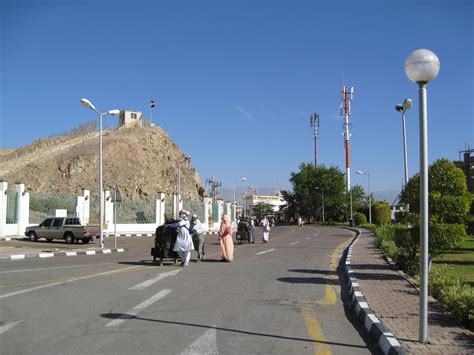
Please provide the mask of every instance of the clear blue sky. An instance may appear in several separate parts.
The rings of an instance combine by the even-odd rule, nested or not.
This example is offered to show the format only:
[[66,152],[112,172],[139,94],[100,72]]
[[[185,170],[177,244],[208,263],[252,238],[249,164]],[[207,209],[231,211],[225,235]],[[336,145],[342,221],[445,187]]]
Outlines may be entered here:
[[[342,130],[343,118],[339,114],[340,92],[343,81],[356,89],[352,105],[351,170],[365,170],[371,173],[372,190],[399,189],[403,179],[403,161],[401,116],[393,107],[409,96],[415,105],[407,114],[407,123],[410,177],[419,167],[417,85],[408,80],[404,72],[404,61],[414,49],[425,48],[435,51],[441,62],[440,74],[428,87],[429,153],[430,162],[438,158],[458,159],[458,152],[468,143],[474,148],[473,109],[473,1],[420,1],[143,1],[3,0],[0,5],[1,47],[1,122],[0,148],[14,148],[28,144],[39,138],[61,133],[97,117],[79,104],[80,97],[89,98],[100,110],[119,109],[141,110],[148,118],[150,98],[157,101],[152,120],[166,130],[184,153],[191,155],[202,181],[214,175],[228,188],[241,176],[247,176],[246,186],[274,186],[277,179],[282,187],[289,187],[288,177],[303,162],[313,162],[314,146],[308,115],[317,111],[321,118],[318,161],[327,165],[337,165],[345,172],[345,157]],[[353,174],[352,183],[366,186],[367,178]]]

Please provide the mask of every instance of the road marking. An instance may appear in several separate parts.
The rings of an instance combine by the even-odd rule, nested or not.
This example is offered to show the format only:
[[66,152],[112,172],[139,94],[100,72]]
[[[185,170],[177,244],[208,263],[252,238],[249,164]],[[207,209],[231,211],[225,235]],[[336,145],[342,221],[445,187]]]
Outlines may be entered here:
[[34,287],[32,288],[26,289],[19,291],[12,292],[7,294],[0,295],[0,299],[6,298],[14,296],[21,294],[27,293],[41,289],[51,287],[62,284],[91,278],[124,271],[141,267],[142,268],[144,267],[140,265],[141,266],[133,266],[121,269],[90,275],[75,278],[52,283]]
[[[9,273],[23,272],[34,271],[40,271],[56,269],[71,268],[85,267],[83,266],[85,265],[74,265],[70,266],[66,266],[52,267],[47,268],[27,269],[16,270],[4,271],[0,271],[0,274]],[[98,264],[93,264],[94,266],[99,265],[107,265],[112,263],[100,263]]]
[[202,354],[217,355],[219,354],[217,347],[216,331],[215,325],[201,336],[193,343],[184,350],[180,355],[198,355]]
[[120,317],[108,323],[105,327],[113,326],[117,326],[124,322],[125,320],[130,319],[134,317],[142,310],[150,306],[154,303],[163,298],[172,291],[169,289],[164,289],[159,292],[153,296],[136,306],[126,313],[121,315]]
[[308,240],[312,238],[310,237],[305,238]]
[[271,249],[264,251],[263,251],[255,254],[258,255],[259,255],[273,251],[275,251],[275,249]]
[[295,245],[299,243],[300,242],[294,242],[292,243],[288,244],[290,245]]
[[177,274],[177,273],[181,271],[181,269],[179,269],[172,271],[163,273],[154,278],[141,283],[129,288],[129,290],[141,290],[169,276],[173,276]]
[[309,335],[315,342],[314,346],[316,355],[323,355],[332,354],[331,350],[330,345],[323,343],[327,341],[327,340],[322,331],[320,323],[314,315],[311,306],[303,306],[303,312],[305,324]]
[[19,321],[5,324],[4,325],[0,327],[0,334],[2,334],[13,328],[13,327],[22,322],[24,321],[22,320]]

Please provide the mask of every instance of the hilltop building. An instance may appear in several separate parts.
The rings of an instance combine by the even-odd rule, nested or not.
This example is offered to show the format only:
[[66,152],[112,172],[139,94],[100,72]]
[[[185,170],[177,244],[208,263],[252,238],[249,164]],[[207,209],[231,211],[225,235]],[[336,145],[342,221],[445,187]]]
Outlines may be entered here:
[[119,120],[119,128],[141,127],[145,126],[144,125],[143,113],[139,111],[123,110],[120,111]]

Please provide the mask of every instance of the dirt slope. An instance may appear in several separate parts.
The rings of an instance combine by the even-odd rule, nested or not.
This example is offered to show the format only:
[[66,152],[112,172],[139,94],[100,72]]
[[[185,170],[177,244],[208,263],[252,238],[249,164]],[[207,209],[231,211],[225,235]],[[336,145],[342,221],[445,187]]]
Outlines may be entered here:
[[[82,189],[89,189],[95,196],[98,191],[98,164],[98,132],[72,137],[65,136],[40,139],[30,145],[17,149],[10,153],[3,154],[0,160],[0,178],[8,182],[10,189],[16,181],[23,181],[29,191],[59,194],[81,194]],[[159,126],[149,128],[131,128],[103,132],[103,172],[105,189],[110,189],[117,184],[123,196],[135,199],[143,197],[156,197],[159,192],[165,192],[168,196],[177,190],[178,162],[184,158],[179,148]],[[181,164],[181,193],[185,199],[197,199],[204,191],[198,174],[189,162]]]

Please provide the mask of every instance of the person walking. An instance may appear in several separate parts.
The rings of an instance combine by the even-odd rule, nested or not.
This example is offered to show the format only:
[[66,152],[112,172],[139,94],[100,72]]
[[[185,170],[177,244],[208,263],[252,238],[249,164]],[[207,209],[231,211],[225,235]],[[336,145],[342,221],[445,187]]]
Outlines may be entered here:
[[253,245],[255,242],[255,222],[253,218],[251,216],[250,219],[250,241]]
[[175,243],[173,247],[173,251],[177,252],[181,260],[181,266],[184,267],[188,265],[190,260],[191,252],[194,248],[193,241],[191,236],[189,232],[190,225],[189,218],[189,212],[181,209],[180,214],[180,219],[175,223],[169,226],[178,228],[178,234]]
[[234,246],[232,234],[232,225],[228,216],[223,214],[219,231],[219,238],[221,250],[221,261],[225,261],[229,262],[233,261]]
[[190,228],[192,233],[192,237],[195,251],[197,252],[197,257],[196,262],[202,261],[204,258],[205,253],[204,250],[204,238],[203,227],[196,214],[193,214],[191,220],[191,224]]
[[301,227],[303,226],[303,222],[301,217],[298,217],[298,226]]
[[262,228],[262,243],[267,243],[269,240],[270,227],[270,223],[266,216],[265,216],[261,222],[260,225]]

